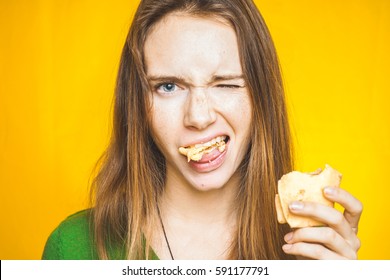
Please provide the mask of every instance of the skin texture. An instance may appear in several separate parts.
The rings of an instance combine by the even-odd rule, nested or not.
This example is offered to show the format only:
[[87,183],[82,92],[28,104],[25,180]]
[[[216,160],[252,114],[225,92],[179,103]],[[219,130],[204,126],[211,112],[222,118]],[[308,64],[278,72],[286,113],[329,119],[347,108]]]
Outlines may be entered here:
[[345,208],[344,213],[342,213],[333,208],[323,206],[319,204],[309,203],[294,202],[290,204],[290,211],[296,214],[311,217],[321,221],[328,225],[328,227],[311,227],[298,229],[285,235],[285,241],[288,243],[283,246],[283,249],[286,253],[296,255],[304,258],[317,259],[358,259],[357,253],[361,245],[358,236],[357,238],[358,225],[363,208],[362,203],[345,190],[329,186],[324,189],[324,195],[330,200],[338,203]]
[[[212,81],[217,76],[242,76],[235,33],[232,28],[223,23],[217,21],[177,16],[170,16],[157,25],[147,39],[145,46],[147,72],[153,91],[153,129],[156,140],[167,161],[167,171],[168,181],[175,180],[177,184],[204,191],[223,187],[230,179],[243,158],[248,141],[248,136],[251,119],[251,106],[243,78],[220,81]],[[215,170],[200,172],[189,165],[185,157],[178,153],[178,147],[191,144],[205,142],[219,135],[229,135],[230,141],[225,161],[222,166]],[[162,82],[167,84],[154,89]],[[156,82],[155,77],[160,77]]]
[[[148,80],[150,85],[153,104],[152,109],[152,126],[154,139],[166,160],[167,166],[167,175],[165,188],[159,206],[167,235],[175,259],[224,259],[236,226],[235,222],[234,201],[240,181],[236,173],[248,146],[252,107],[247,89],[243,80],[235,31],[221,20],[175,13],[167,16],[156,24],[148,36],[145,45],[145,60]],[[319,259],[356,259],[360,244],[357,234],[358,223],[362,212],[362,204],[348,192],[342,189],[336,189],[331,187],[325,189],[324,195],[330,200],[338,203],[345,208],[345,212],[341,213],[335,209],[311,203],[303,203],[293,202],[290,206],[290,211],[298,215],[309,216],[330,226],[320,228],[312,227],[295,230],[285,236],[286,244],[282,247],[285,252],[302,258]],[[228,135],[230,139],[220,164],[205,167],[193,162],[187,162],[187,158],[178,152],[178,148],[204,142],[221,135]],[[152,247],[161,259],[171,259],[161,228],[157,229],[152,241]]]
[[[176,258],[224,258],[235,221],[232,207],[238,184],[235,173],[243,158],[248,145],[251,119],[251,105],[248,92],[243,79],[235,32],[228,24],[214,19],[199,18],[181,14],[171,14],[157,24],[147,38],[145,45],[145,56],[148,79],[151,87],[153,100],[152,125],[155,141],[165,157],[167,164],[167,177],[165,189],[160,207],[170,243]],[[193,166],[194,162],[187,163],[187,158],[178,152],[179,147],[207,141],[221,135],[228,135],[230,140],[223,156],[222,164],[205,168]],[[158,250],[159,244],[165,243],[157,240],[154,247],[160,257],[167,256],[166,250]]]

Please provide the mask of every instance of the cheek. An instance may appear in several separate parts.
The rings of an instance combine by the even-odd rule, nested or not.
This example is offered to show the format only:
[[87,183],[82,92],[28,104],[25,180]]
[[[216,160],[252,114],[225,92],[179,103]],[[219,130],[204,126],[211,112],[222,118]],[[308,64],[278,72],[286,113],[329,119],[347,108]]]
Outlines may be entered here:
[[154,106],[152,110],[152,127],[154,136],[157,137],[156,142],[161,143],[162,140],[166,138],[167,130],[165,125],[162,125],[166,123],[170,123],[168,119],[169,115],[166,114],[164,110],[161,110],[158,106]]
[[180,118],[178,115],[179,113],[176,107],[168,102],[163,102],[157,98],[157,100],[154,100],[152,110],[152,125],[153,133],[156,138],[158,138],[154,140],[157,142],[161,149],[165,150],[165,146],[167,146],[172,140],[174,136],[177,132],[179,128],[180,122]]
[[248,93],[242,94],[234,95],[229,98],[225,98],[226,101],[223,103],[224,111],[225,116],[229,119],[229,122],[237,132],[239,131],[243,132],[247,135],[246,131],[250,129],[251,120],[252,116],[252,106]]
[[240,112],[236,115],[239,121],[238,125],[239,125],[241,131],[240,132],[241,137],[242,135],[244,147],[247,146],[250,140],[251,131],[252,117],[252,106],[249,100],[248,99],[244,106],[241,107],[241,110],[237,110]]
[[248,128],[249,124],[251,123],[252,115],[252,105],[249,99],[250,98],[246,98],[240,101],[240,103],[241,105],[239,110],[237,110],[237,118],[240,119],[240,123],[244,125]]

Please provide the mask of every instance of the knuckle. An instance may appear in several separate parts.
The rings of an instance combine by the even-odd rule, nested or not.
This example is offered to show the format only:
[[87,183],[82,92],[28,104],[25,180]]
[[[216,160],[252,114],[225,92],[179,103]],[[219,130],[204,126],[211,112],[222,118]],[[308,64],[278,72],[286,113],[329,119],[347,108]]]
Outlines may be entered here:
[[334,217],[332,221],[332,224],[335,225],[340,225],[342,224],[344,220],[344,216],[339,212],[337,212]]
[[355,211],[355,213],[359,214],[363,212],[363,203],[361,201],[357,201]]
[[356,237],[355,246],[356,251],[358,251],[361,247],[361,241],[358,237],[357,239]]
[[352,240],[346,240],[348,244],[351,248],[352,250],[353,248],[354,252],[356,252],[360,249],[361,245],[361,241],[356,235],[355,238]]
[[352,253],[352,256],[350,257],[351,258],[349,259],[356,260],[358,259],[357,252]]
[[318,245],[314,246],[313,247],[312,253],[314,258],[317,259],[322,259],[324,252],[324,250],[322,246]]
[[337,236],[336,232],[332,229],[328,227],[328,228],[325,229],[324,236],[327,241],[330,241],[335,240],[335,239]]

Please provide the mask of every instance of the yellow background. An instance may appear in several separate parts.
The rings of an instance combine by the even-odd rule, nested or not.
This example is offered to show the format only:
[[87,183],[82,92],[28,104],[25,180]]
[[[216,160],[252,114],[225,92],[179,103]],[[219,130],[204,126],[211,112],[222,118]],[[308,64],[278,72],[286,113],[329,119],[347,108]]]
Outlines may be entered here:
[[[47,236],[67,215],[88,206],[88,189],[94,164],[108,143],[110,127],[111,102],[120,53],[137,1],[126,0],[106,1],[79,0],[57,1],[0,0],[0,259],[40,259]],[[390,0],[337,0],[325,1],[295,0],[262,0],[257,3],[271,30],[279,53],[296,140],[297,166],[301,171],[311,171],[328,163],[343,173],[343,186],[363,201],[365,207],[359,233],[363,245],[359,255],[361,259],[390,259],[390,242],[387,234],[390,188],[387,178],[389,171],[390,115],[389,100]]]

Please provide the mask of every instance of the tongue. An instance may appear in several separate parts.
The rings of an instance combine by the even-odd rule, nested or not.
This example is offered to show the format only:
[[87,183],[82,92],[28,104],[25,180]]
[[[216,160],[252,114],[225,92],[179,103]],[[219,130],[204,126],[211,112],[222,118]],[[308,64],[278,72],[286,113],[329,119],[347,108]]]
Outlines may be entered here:
[[217,158],[218,156],[222,154],[219,150],[218,148],[214,148],[210,153],[207,153],[203,154],[202,158],[198,161],[195,161],[199,163],[204,163],[209,162]]

